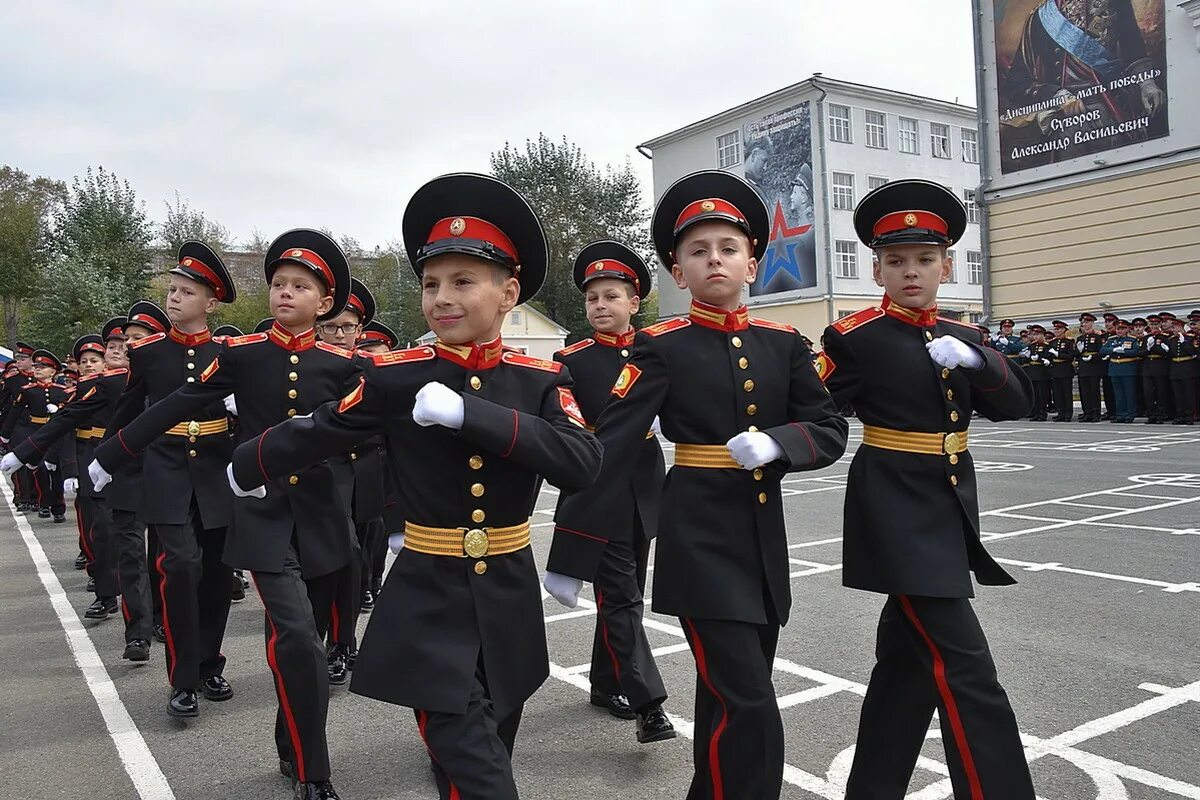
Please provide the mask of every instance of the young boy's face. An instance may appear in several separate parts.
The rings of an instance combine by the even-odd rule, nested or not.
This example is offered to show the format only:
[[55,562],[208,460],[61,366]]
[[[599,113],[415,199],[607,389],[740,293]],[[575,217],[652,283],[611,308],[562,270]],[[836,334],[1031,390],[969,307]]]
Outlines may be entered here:
[[602,333],[619,335],[629,330],[631,317],[640,309],[640,300],[631,282],[615,278],[600,278],[588,282],[584,287],[586,313],[589,322],[595,330]]
[[743,287],[754,282],[757,272],[757,260],[753,257],[749,239],[741,229],[730,223],[719,221],[699,222],[687,228],[676,241],[672,274],[679,288],[690,291],[694,298],[707,304],[731,310],[741,305]]
[[103,357],[98,353],[90,351],[81,355],[78,364],[79,370],[82,376],[87,376],[97,374],[105,370],[105,362]]
[[30,372],[32,365],[31,357],[27,355],[18,355],[16,358],[16,365],[19,371],[26,373]]
[[498,335],[505,315],[515,307],[520,294],[520,283],[515,277],[508,276],[506,270],[474,256],[450,253],[433,258],[425,263],[422,273],[422,310],[428,324],[438,338],[449,344],[479,343],[489,341]]
[[325,285],[311,271],[296,264],[285,263],[276,267],[271,279],[269,291],[269,304],[271,313],[275,320],[295,333],[313,326],[318,317],[326,313],[332,308],[333,298]]
[[884,246],[876,250],[873,267],[874,277],[878,285],[882,286],[892,302],[909,309],[924,309],[935,305],[939,285],[948,280],[952,270],[952,259],[947,256],[946,248],[936,245],[922,244]]
[[127,342],[135,342],[154,333],[149,329],[136,324],[127,324],[124,331]]
[[216,309],[218,302],[212,289],[203,283],[178,275],[172,275],[168,286],[165,305],[165,311],[173,324],[187,323],[202,319]]
[[127,366],[127,344],[125,338],[111,338],[105,344],[105,350],[104,361],[112,368],[117,368]]
[[347,349],[354,349],[354,343],[362,327],[360,315],[355,310],[347,308],[336,316],[321,323],[318,327],[318,332],[323,342]]
[[51,381],[56,373],[56,369],[54,367],[46,366],[38,364],[33,366],[33,373],[36,380],[40,382],[47,382]]

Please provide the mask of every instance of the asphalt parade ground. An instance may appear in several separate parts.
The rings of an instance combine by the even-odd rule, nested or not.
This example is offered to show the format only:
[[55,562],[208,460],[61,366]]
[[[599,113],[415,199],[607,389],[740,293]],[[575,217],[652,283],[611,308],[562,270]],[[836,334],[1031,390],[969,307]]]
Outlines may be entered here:
[[[976,606],[1019,720],[1039,797],[1049,800],[1160,800],[1200,797],[1200,427],[977,421],[970,427],[987,547],[1020,581],[1016,587],[978,589]],[[5,797],[103,800],[288,798],[288,785],[276,770],[273,734],[275,698],[264,656],[262,610],[253,591],[231,611],[224,648],[235,697],[221,705],[201,700],[201,717],[185,722],[167,717],[162,645],[154,644],[148,665],[123,662],[121,620],[84,621],[86,575],[71,568],[78,548],[73,516],[65,524],[14,514],[7,481],[0,507],[0,648],[0,783]],[[850,451],[837,466],[784,480],[794,600],[792,620],[782,633],[773,677],[787,736],[784,798],[841,798],[851,760],[861,698],[873,663],[874,632],[884,598],[840,586],[841,523],[845,476],[862,428],[852,420]],[[586,703],[594,608],[587,589],[579,608],[568,611],[547,597],[545,615],[551,655],[551,677],[526,706],[514,762],[524,798],[630,797],[683,798],[690,775],[694,666],[676,619],[648,613],[645,623],[671,696],[666,706],[682,736],[672,742],[636,744],[633,723],[616,720]],[[346,800],[437,797],[411,711],[363,699],[334,686],[328,726],[335,785]],[[935,719],[908,797],[927,800],[952,797]],[[547,487],[535,513],[534,549],[544,564],[556,496]]]

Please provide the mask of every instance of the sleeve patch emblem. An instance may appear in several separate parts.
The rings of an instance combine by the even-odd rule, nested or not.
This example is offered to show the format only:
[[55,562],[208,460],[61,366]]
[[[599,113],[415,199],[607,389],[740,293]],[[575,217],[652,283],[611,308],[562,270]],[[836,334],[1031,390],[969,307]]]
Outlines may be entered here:
[[214,358],[212,362],[203,371],[200,377],[200,381],[204,383],[219,370],[219,358]]
[[557,387],[560,407],[567,416],[575,423],[581,427],[586,428],[586,421],[571,389],[564,387]]
[[341,400],[338,406],[338,413],[345,413],[359,403],[362,399],[364,391],[365,377],[360,376],[358,385],[348,394]]
[[826,382],[836,369],[836,364],[825,352],[821,352],[817,357],[813,363],[817,373],[822,382]]
[[635,384],[642,374],[642,370],[635,365],[627,363],[618,376],[612,389],[611,394],[615,395],[623,400]]

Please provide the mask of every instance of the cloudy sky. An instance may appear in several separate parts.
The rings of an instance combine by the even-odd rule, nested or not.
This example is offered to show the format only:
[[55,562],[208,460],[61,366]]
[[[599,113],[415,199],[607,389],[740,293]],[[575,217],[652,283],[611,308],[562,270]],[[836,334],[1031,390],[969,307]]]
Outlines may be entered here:
[[189,3],[52,0],[9,4],[0,14],[0,161],[36,174],[65,179],[101,164],[130,181],[157,220],[175,191],[242,239],[256,228],[268,237],[294,226],[325,226],[372,246],[397,236],[403,204],[421,182],[445,171],[487,170],[489,152],[541,133],[572,139],[600,164],[631,161],[650,189],[650,164],[633,149],[642,141],[821,72],[826,76],[972,104],[975,100],[970,4],[962,0],[780,0],[621,2],[488,2],[358,0],[348,3],[209,0]]

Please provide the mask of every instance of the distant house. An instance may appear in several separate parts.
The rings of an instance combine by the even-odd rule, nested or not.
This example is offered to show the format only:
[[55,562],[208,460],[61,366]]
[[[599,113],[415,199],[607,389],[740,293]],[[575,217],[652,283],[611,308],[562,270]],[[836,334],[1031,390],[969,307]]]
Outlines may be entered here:
[[[556,351],[562,348],[569,331],[563,328],[541,312],[528,305],[521,305],[514,309],[507,315],[502,328],[501,336],[506,345],[517,348],[529,355],[549,360]],[[419,344],[431,344],[436,337],[430,330],[418,339]]]

